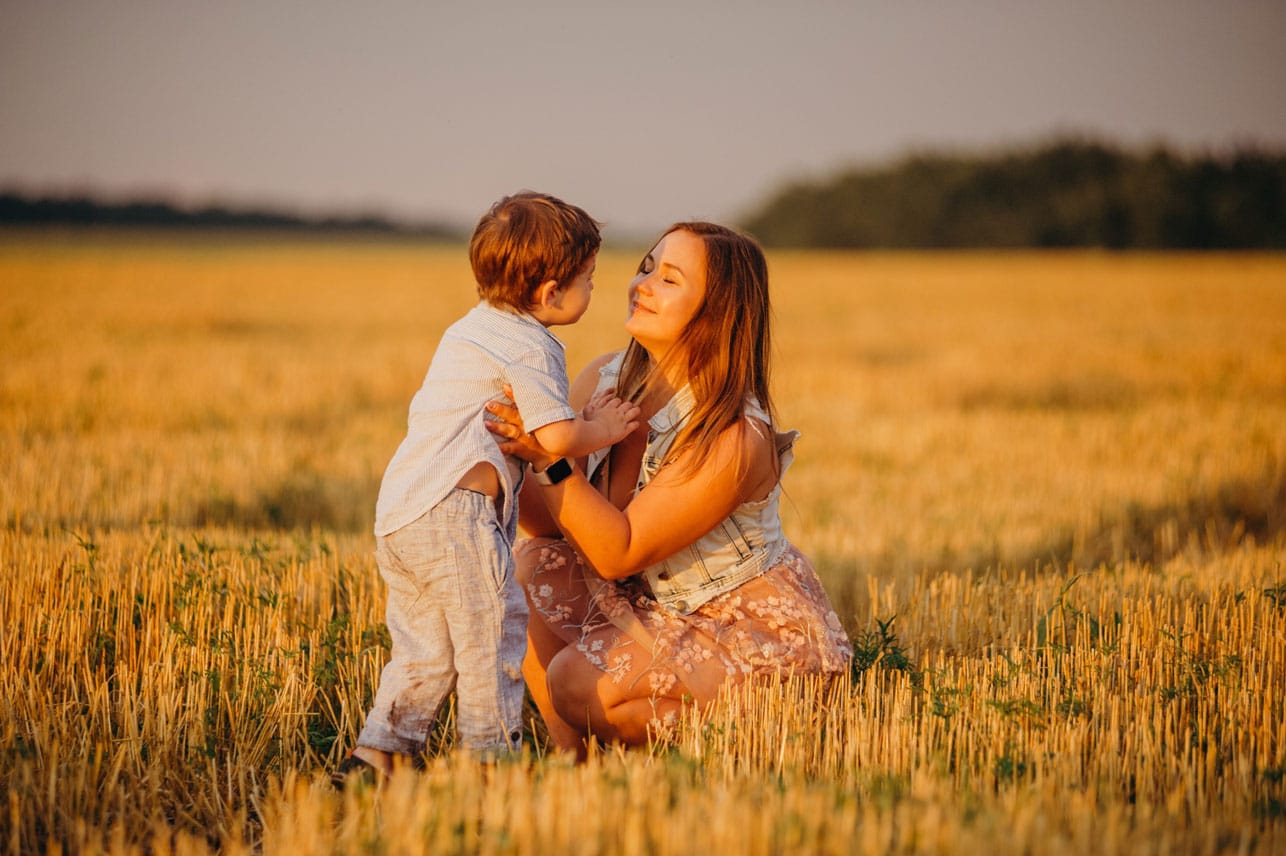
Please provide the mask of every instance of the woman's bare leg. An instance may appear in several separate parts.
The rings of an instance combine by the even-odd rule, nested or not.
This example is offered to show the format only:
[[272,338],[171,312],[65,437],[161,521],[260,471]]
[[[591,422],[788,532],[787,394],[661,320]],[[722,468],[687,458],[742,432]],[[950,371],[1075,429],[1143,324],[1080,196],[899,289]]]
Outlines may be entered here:
[[559,717],[573,733],[580,735],[591,734],[596,737],[633,746],[646,745],[654,735],[655,724],[678,716],[685,705],[693,702],[691,692],[680,682],[667,693],[652,695],[646,680],[628,688],[621,688],[613,682],[612,677],[592,664],[577,650],[568,647],[549,664],[547,682],[558,688],[549,701]]
[[[574,727],[563,720],[554,707],[549,693],[546,670],[548,661],[564,647],[562,640],[552,634],[544,624],[533,616],[528,628],[528,649],[523,662],[523,675],[529,691],[541,714],[552,742],[559,749],[576,752],[578,759],[584,759],[586,752],[585,731]],[[558,648],[552,648],[555,641]]]
[[[551,700],[546,673],[550,662],[565,648],[579,637],[579,628],[585,622],[589,597],[573,549],[564,542],[551,539],[534,539],[515,552],[517,578],[527,595],[531,609],[528,624],[528,646],[523,665],[523,675],[530,693],[545,722],[551,740],[557,748],[575,752],[580,760],[586,755],[586,730],[573,727],[559,715]],[[541,557],[550,555],[540,547],[552,547],[569,561],[560,566],[541,563]],[[570,609],[568,613],[560,615],[557,626],[553,625],[546,610],[554,604]],[[544,598],[537,593],[550,588],[553,592]]]

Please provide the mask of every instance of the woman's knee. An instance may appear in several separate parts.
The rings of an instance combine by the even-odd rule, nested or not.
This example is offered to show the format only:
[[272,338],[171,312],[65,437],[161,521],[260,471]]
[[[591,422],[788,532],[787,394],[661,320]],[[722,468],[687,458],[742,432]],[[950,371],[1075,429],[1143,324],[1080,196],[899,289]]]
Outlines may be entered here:
[[597,692],[599,671],[585,659],[584,655],[573,647],[567,647],[552,658],[546,671],[546,677],[549,696],[555,710],[563,720],[581,729],[590,723],[594,711],[601,709],[602,704]]

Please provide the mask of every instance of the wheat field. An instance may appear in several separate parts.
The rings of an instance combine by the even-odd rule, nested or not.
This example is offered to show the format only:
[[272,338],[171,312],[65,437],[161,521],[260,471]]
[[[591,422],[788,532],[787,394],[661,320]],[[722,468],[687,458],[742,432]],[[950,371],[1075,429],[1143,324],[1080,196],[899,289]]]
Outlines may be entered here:
[[[1246,255],[970,254],[769,254],[776,313],[776,397],[782,424],[804,432],[786,483],[786,532],[815,561],[856,646],[853,675],[827,685],[797,681],[747,687],[688,717],[666,743],[631,751],[604,745],[582,766],[549,751],[533,718],[523,760],[487,766],[434,737],[424,771],[402,770],[384,787],[332,791],[325,775],[353,744],[386,652],[370,525],[377,487],[441,329],[475,302],[464,249],[388,242],[10,233],[0,241],[0,846],[12,853],[912,854],[1286,853],[1286,257]],[[600,259],[594,303],[581,324],[561,330],[572,370],[621,343],[625,288],[637,255],[608,249]]]

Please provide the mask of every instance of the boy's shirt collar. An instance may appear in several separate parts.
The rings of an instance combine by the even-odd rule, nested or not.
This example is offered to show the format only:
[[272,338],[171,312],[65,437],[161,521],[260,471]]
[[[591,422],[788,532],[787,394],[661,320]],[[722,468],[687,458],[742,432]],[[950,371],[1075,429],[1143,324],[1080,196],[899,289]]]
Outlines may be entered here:
[[565,350],[566,346],[551,330],[530,314],[521,310],[514,309],[507,307],[497,307],[485,299],[481,299],[474,310],[483,310],[503,318],[538,328],[562,349]]

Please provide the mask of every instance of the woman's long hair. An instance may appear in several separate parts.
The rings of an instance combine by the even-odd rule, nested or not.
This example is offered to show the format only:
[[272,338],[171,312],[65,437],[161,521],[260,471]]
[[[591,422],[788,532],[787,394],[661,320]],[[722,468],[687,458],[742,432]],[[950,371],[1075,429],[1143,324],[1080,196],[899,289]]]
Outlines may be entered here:
[[[662,236],[681,230],[702,239],[706,254],[706,290],[702,303],[662,362],[683,360],[696,407],[666,457],[667,464],[683,451],[694,450],[690,471],[694,471],[707,459],[717,435],[743,420],[746,400],[752,396],[769,415],[771,429],[776,420],[770,393],[771,314],[767,265],[762,249],[754,239],[717,224],[699,221],[675,223]],[[616,388],[618,396],[638,400],[659,368],[636,340],[630,339]]]

